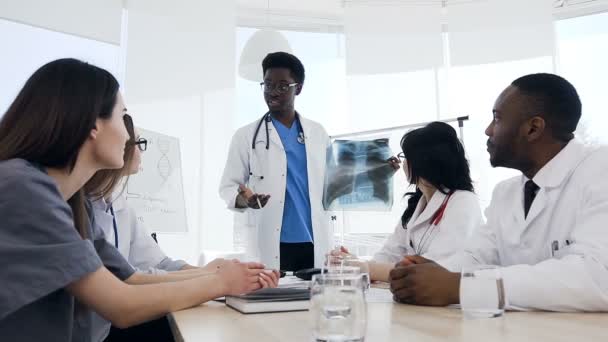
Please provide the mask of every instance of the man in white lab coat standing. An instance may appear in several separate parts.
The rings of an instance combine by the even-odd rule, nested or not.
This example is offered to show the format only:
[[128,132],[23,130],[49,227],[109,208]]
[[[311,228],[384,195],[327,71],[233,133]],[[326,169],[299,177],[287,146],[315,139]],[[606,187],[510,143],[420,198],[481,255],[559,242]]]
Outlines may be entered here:
[[[475,232],[465,251],[465,264],[489,264],[500,265],[508,308],[559,311],[608,311],[608,176],[608,148],[586,146],[573,137],[581,114],[581,103],[575,88],[563,78],[550,74],[534,74],[519,78],[503,91],[495,102],[492,121],[486,130],[488,150],[492,166],[513,168],[521,171],[523,175],[501,182],[494,190],[492,200],[486,212],[487,222]],[[391,271],[391,289],[396,301],[424,305],[445,305],[459,302],[460,274],[448,271],[432,261],[419,257],[413,257]]]
[[231,209],[247,212],[247,253],[249,258],[257,258],[268,267],[291,271],[321,266],[325,255],[332,247],[331,239],[333,235],[329,228],[327,215],[322,206],[323,187],[327,149],[329,138],[325,130],[320,124],[302,117],[294,108],[295,98],[302,92],[305,76],[304,67],[297,57],[284,52],[276,52],[266,56],[262,63],[262,89],[269,111],[254,122],[239,129],[233,137],[220,186],[220,195]]

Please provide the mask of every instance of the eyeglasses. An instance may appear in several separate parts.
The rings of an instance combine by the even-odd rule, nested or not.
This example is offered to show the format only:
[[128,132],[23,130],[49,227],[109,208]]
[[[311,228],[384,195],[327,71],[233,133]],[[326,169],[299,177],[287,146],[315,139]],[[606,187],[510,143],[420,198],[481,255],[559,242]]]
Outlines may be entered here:
[[406,156],[405,156],[404,152],[400,152],[397,156],[401,162],[404,162],[406,160]]
[[280,83],[275,85],[271,83],[261,82],[260,85],[262,90],[266,93],[270,93],[274,90],[276,89],[277,93],[282,94],[284,94],[288,92],[290,88],[297,86],[300,83]]
[[143,152],[147,150],[147,143],[148,143],[147,139],[143,138],[139,138],[131,144],[137,146],[140,151]]

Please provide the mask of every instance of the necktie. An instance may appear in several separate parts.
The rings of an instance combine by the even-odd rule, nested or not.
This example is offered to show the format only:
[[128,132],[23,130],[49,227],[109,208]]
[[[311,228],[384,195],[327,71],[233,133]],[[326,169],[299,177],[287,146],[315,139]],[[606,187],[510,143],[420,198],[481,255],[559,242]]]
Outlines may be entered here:
[[529,210],[539,188],[532,180],[528,180],[525,184],[524,189],[524,210],[525,216],[526,218],[529,211]]

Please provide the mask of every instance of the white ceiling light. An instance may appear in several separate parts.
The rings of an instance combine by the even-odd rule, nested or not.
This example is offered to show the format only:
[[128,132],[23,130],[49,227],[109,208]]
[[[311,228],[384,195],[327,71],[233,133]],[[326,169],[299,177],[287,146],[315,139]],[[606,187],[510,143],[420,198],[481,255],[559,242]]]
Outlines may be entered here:
[[[262,69],[261,63],[264,58],[269,53],[281,51],[291,53],[292,51],[287,39],[278,31],[268,28],[264,28],[255,32],[251,38],[246,43],[240,56],[238,72],[240,77],[249,80],[259,82],[263,80]],[[270,0],[267,1],[266,23],[269,28],[269,21],[268,17],[270,9]]]
[[291,53],[291,49],[287,40],[281,33],[275,30],[266,29],[262,29],[255,32],[253,36],[248,40],[241,54],[239,64],[239,76],[245,79],[258,82],[263,79],[261,62],[268,53],[280,51]]

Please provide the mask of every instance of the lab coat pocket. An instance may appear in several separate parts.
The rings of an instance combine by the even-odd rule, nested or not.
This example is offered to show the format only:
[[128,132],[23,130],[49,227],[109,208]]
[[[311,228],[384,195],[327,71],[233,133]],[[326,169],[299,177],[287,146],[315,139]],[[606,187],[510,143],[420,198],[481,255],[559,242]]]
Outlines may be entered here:
[[257,224],[258,214],[256,209],[248,209],[246,214],[247,218],[246,223],[247,228],[250,229],[253,227],[257,227]]
[[566,239],[567,240],[554,240],[551,242],[549,250],[550,250],[550,256],[553,258],[560,259],[569,253],[571,241]]

